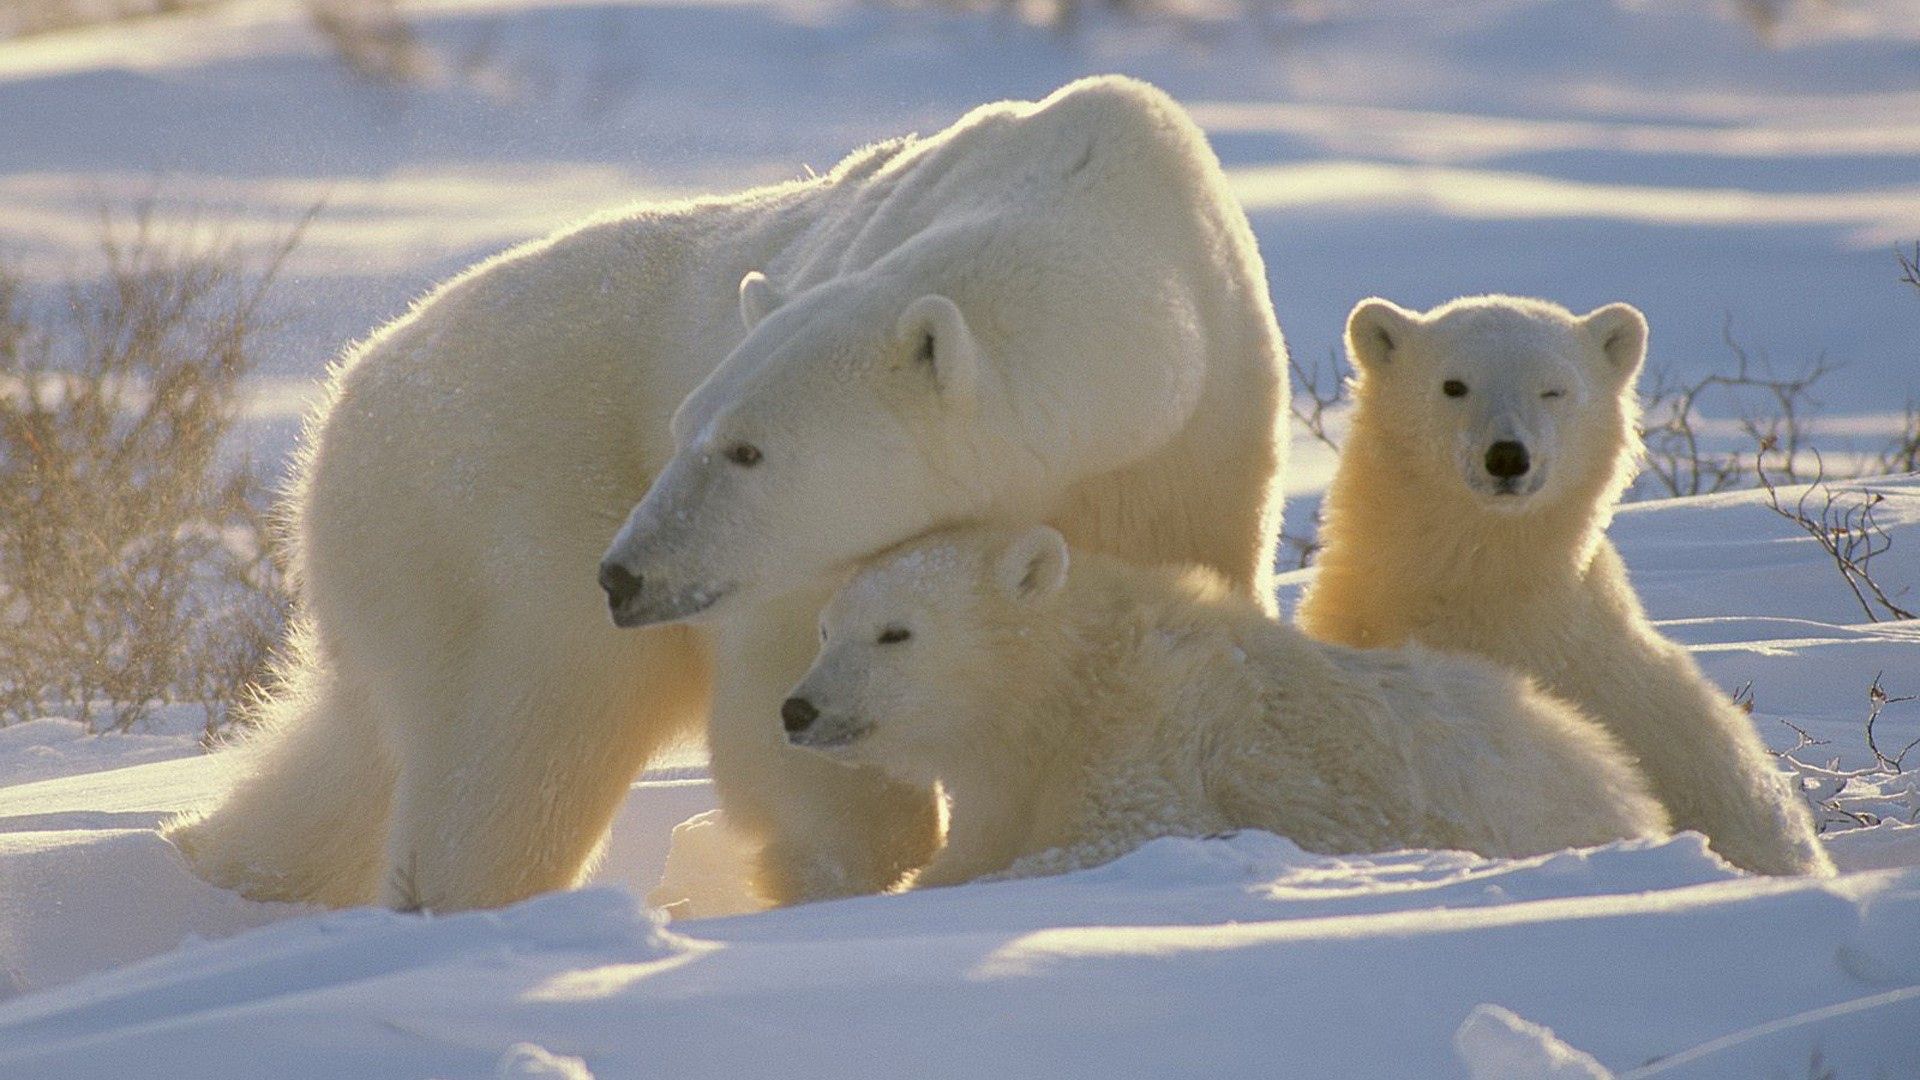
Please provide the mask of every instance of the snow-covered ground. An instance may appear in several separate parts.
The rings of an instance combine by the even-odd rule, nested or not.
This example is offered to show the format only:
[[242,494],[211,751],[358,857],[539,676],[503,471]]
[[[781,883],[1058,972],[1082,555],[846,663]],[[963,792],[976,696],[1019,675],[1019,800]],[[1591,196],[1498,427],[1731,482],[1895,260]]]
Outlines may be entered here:
[[[1920,825],[1910,824],[1920,772],[1856,781],[1853,793],[1887,820],[1827,837],[1844,874],[1834,881],[1751,879],[1720,864],[1694,835],[1510,862],[1437,851],[1320,858],[1266,834],[1160,842],[1104,868],[1058,878],[876,897],[724,918],[666,918],[645,905],[695,898],[677,912],[746,910],[727,846],[710,824],[683,830],[664,886],[669,831],[714,804],[697,765],[650,774],[633,787],[594,887],[493,913],[438,917],[360,911],[332,914],[244,901],[196,881],[150,827],[217,788],[220,778],[184,734],[173,759],[0,788],[0,975],[23,994],[0,1006],[0,1077],[508,1077],[512,1076],[677,1077],[1277,1076],[1510,1078],[1619,1076],[1892,1078],[1920,1076]],[[1655,616],[1729,688],[1751,682],[1761,731],[1788,747],[1786,718],[1821,740],[1809,763],[1865,767],[1866,688],[1880,671],[1894,694],[1920,690],[1920,623],[1869,623],[1815,544],[1748,494],[1636,505],[1615,528]],[[1896,545],[1879,566],[1888,581],[1920,582],[1920,478],[1876,483]],[[66,762],[145,761],[159,736],[81,739],[48,725],[36,738]],[[1920,738],[1920,704],[1894,703],[1879,722],[1883,747]],[[1557,1054],[1589,1071],[1545,1072]],[[584,1064],[558,1066],[520,1043]]]
[[[352,78],[289,0],[237,0],[179,16],[0,43],[0,252],[42,278],[86,267],[100,204],[159,190],[242,240],[264,244],[319,199],[326,203],[292,262],[248,437],[258,457],[284,454],[315,377],[337,349],[476,256],[619,201],[778,180],[889,133],[937,129],[980,100],[1039,95],[1078,75],[1115,69],[1153,79],[1186,101],[1214,139],[1263,246],[1283,327],[1303,360],[1325,357],[1354,301],[1376,292],[1419,307],[1475,290],[1523,291],[1583,308],[1626,298],[1651,315],[1654,366],[1693,376],[1723,364],[1722,324],[1788,369],[1821,353],[1847,365],[1819,386],[1832,440],[1868,443],[1920,388],[1920,294],[1899,282],[1893,246],[1920,240],[1920,9],[1909,0],[1766,4],[1711,0],[1348,0],[1205,7],[1186,20],[1089,18],[1065,35],[997,15],[819,0],[424,0],[405,6],[426,53],[424,80],[385,87]],[[1127,1076],[1920,1078],[1920,841],[1913,776],[1855,776],[1842,800],[1888,822],[1828,833],[1844,875],[1832,882],[1747,879],[1714,860],[1694,837],[1513,862],[1426,851],[1323,859],[1267,835],[1159,842],[1107,868],[1069,876],[713,918],[749,908],[719,826],[682,828],[665,885],[671,830],[714,804],[697,756],[635,784],[594,887],[491,914],[429,917],[256,905],[197,882],[151,830],[163,816],[213,794],[223,780],[198,747],[198,710],[178,710],[134,734],[91,737],[56,719],[0,731],[0,1079],[155,1077]],[[1866,769],[1867,686],[1920,694],[1920,624],[1870,622],[1816,544],[1747,493],[1629,507],[1613,528],[1652,611],[1728,691],[1750,684],[1761,732],[1831,772]],[[1920,479],[1878,483],[1895,546],[1873,565],[1879,580],[1920,599]],[[1302,522],[1326,479],[1330,457],[1304,441],[1289,483]],[[1893,702],[1878,724],[1883,749],[1920,737],[1920,702]],[[1785,10],[1766,39],[1732,11]]]

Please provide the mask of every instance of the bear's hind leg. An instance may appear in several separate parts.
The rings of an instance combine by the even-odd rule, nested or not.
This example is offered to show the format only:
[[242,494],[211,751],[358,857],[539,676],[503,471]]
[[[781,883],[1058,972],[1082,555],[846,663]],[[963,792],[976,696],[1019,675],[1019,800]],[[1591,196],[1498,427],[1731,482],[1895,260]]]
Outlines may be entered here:
[[216,757],[237,774],[224,798],[214,806],[174,817],[161,830],[203,879],[256,900],[309,902],[338,907],[369,903],[376,897],[394,774],[367,680],[336,668],[337,658],[322,656],[308,634],[297,632],[286,682],[258,709],[260,728]]

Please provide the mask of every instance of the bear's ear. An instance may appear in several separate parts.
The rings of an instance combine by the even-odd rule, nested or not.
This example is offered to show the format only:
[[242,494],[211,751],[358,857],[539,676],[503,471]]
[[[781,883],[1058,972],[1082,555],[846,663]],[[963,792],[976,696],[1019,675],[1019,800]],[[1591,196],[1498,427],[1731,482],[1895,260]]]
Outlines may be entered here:
[[1594,310],[1581,319],[1583,327],[1604,354],[1616,388],[1631,384],[1645,360],[1649,332],[1647,321],[1641,312],[1630,304],[1615,303]]
[[1009,596],[1017,600],[1034,601],[1053,595],[1065,584],[1069,558],[1067,545],[1061,533],[1042,524],[1014,537],[995,562],[994,575],[997,585]]
[[763,272],[752,271],[745,274],[738,285],[740,316],[744,327],[750,331],[763,319],[785,301]]
[[1355,366],[1362,371],[1380,370],[1390,363],[1396,352],[1403,349],[1418,326],[1420,316],[1385,299],[1370,298],[1359,303],[1350,314],[1347,326],[1347,340],[1349,353]]
[[973,401],[978,380],[979,358],[974,338],[962,313],[953,301],[941,295],[925,295],[908,305],[896,324],[896,336],[911,353],[911,364],[924,369],[938,388],[943,401],[957,407],[968,407]]

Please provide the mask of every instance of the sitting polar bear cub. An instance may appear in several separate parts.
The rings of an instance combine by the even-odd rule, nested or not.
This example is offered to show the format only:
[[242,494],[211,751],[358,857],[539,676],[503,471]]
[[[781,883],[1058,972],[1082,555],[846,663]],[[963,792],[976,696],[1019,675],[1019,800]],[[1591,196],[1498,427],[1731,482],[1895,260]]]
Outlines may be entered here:
[[1606,726],[1636,758],[1678,827],[1704,832],[1717,852],[1737,866],[1763,874],[1831,873],[1805,807],[1791,792],[1748,720],[1707,680],[1685,650],[1654,631],[1604,530],[1639,452],[1633,383],[1645,356],[1647,325],[1637,309],[1617,303],[1579,317],[1553,303],[1489,295],[1459,300],[1420,315],[1379,299],[1362,302],[1350,316],[1347,339],[1358,375],[1354,421],[1327,497],[1317,577],[1298,610],[1301,627],[1319,639],[1356,646],[1395,646],[1410,642],[1478,654],[1523,671]]
[[1275,832],[1314,852],[1339,853],[1417,846],[1516,856],[1666,832],[1666,816],[1608,734],[1518,677],[1483,662],[1419,649],[1364,651],[1315,643],[1206,571],[1139,567],[1089,552],[1070,557],[1061,534],[1042,525],[1026,532],[958,529],[911,543],[861,570],[824,609],[820,653],[781,711],[790,742],[849,762],[877,765],[906,783],[941,783],[951,803],[946,845],[915,882],[921,886],[1066,870],[1108,861],[1155,837],[1253,827]]

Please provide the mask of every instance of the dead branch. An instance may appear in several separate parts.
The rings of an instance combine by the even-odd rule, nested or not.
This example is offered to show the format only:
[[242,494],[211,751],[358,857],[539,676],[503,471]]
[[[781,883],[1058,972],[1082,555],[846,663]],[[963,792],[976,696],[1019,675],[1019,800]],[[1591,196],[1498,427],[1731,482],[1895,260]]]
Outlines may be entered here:
[[1886,704],[1915,700],[1915,696],[1888,697],[1877,674],[1868,693],[1867,745],[1875,760],[1873,765],[1857,769],[1842,769],[1837,758],[1830,758],[1823,764],[1806,761],[1802,753],[1813,747],[1829,745],[1830,741],[1815,738],[1803,727],[1783,718],[1779,721],[1797,735],[1795,745],[1774,755],[1794,771],[1798,789],[1814,812],[1818,829],[1824,833],[1829,825],[1840,824],[1846,827],[1869,827],[1879,824],[1890,811],[1898,810],[1909,820],[1920,820],[1920,774],[1904,770],[1904,755],[1920,744],[1920,738],[1892,757],[1882,752],[1875,741],[1873,726]]
[[[1763,457],[1770,448],[1764,441],[1754,455],[1754,472],[1767,494],[1769,508],[1804,531],[1828,554],[1870,621],[1881,621],[1876,604],[1894,619],[1914,619],[1916,614],[1896,603],[1871,574],[1871,561],[1892,547],[1893,537],[1874,517],[1875,508],[1886,499],[1883,493],[1868,490],[1860,491],[1858,503],[1844,503],[1825,481],[1824,461],[1817,450],[1812,451],[1817,471],[1791,507],[1782,503],[1773,479],[1768,475]],[[1812,508],[1816,491],[1821,499],[1817,510]]]
[[1318,363],[1309,369],[1295,356],[1289,353],[1288,364],[1294,385],[1289,405],[1292,415],[1309,434],[1337,453],[1339,444],[1329,433],[1326,426],[1329,412],[1350,402],[1350,382],[1352,371],[1336,348],[1329,351],[1329,360],[1325,372]]
[[1881,673],[1877,673],[1868,689],[1869,711],[1866,723],[1866,739],[1868,747],[1880,766],[1889,771],[1896,773],[1904,771],[1904,761],[1909,752],[1920,745],[1920,736],[1908,743],[1897,754],[1889,755],[1881,750],[1876,740],[1875,727],[1886,705],[1915,700],[1918,695],[1889,696],[1881,685]]
[[1920,472],[1920,403],[1910,399],[1904,409],[1901,427],[1875,459],[1871,472],[1877,475],[1890,475]]
[[[1751,353],[1733,336],[1730,314],[1723,322],[1722,338],[1732,361],[1731,371],[1711,372],[1689,383],[1673,383],[1665,373],[1656,373],[1643,397],[1641,432],[1647,472],[1662,493],[1671,496],[1710,494],[1742,485],[1750,475],[1740,451],[1716,452],[1703,445],[1700,408],[1705,398],[1729,399],[1745,409],[1738,422],[1747,437],[1765,445],[1777,456],[1776,471],[1795,482],[1808,433],[1808,415],[1819,407],[1812,392],[1823,379],[1841,366],[1822,355],[1794,375],[1778,376],[1764,353]],[[1749,404],[1756,395],[1766,403],[1760,408]]]

